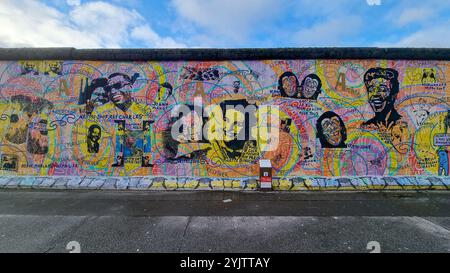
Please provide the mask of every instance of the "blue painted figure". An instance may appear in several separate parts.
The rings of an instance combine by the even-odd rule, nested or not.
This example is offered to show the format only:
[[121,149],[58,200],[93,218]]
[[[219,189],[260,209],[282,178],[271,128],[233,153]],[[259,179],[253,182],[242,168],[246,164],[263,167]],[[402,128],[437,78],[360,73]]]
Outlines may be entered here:
[[448,151],[446,150],[440,149],[442,150],[438,150],[439,163],[438,170],[438,174],[440,177],[443,173],[446,176],[448,176],[449,172],[448,155]]

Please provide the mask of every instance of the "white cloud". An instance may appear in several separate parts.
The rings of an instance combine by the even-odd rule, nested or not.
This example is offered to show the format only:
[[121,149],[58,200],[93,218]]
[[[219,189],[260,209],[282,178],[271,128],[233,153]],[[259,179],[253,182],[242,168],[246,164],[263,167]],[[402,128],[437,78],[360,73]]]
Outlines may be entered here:
[[289,10],[289,12],[295,12],[298,16],[303,18],[306,16],[328,16],[326,17],[340,15],[348,13],[350,7],[355,5],[355,0],[337,0],[333,1],[327,0],[296,0],[295,3],[296,4],[293,9]]
[[79,6],[81,4],[81,0],[66,0],[66,3],[70,6]]
[[140,40],[146,43],[146,44],[153,45],[156,47],[161,48],[183,48],[187,46],[185,44],[176,42],[175,40],[169,37],[161,37],[156,33],[147,25],[142,25],[144,26],[140,26],[133,29],[131,35],[134,39]]
[[415,0],[399,0],[381,19],[385,24],[390,24],[385,37],[379,37],[378,41],[373,43],[374,46],[387,47],[450,47],[450,41],[445,38],[450,36],[450,23],[448,15],[450,11],[450,1],[432,0],[425,1]]
[[409,8],[402,11],[400,15],[395,18],[393,18],[395,23],[400,26],[404,26],[411,23],[418,23],[422,22],[426,20],[435,14],[435,13],[436,12],[429,8],[423,7],[412,7],[414,8]]
[[0,46],[7,47],[41,47],[64,46],[95,47],[99,47],[100,43],[97,39],[93,39],[88,33],[84,33],[73,26],[67,19],[66,15],[57,10],[37,1],[29,0],[20,1],[10,0],[2,0],[0,3],[0,34]]
[[401,39],[397,42],[387,43],[377,43],[376,46],[389,47],[426,47],[449,48],[450,46],[450,40],[445,37],[450,37],[450,28],[448,28],[450,21],[449,21],[441,25],[425,28],[405,37]]
[[[100,1],[71,6],[71,10],[67,15],[45,4],[35,0],[25,0],[21,1],[11,0],[0,0],[0,46],[5,47],[62,47],[95,48],[102,47],[115,48],[133,45],[133,40],[135,36],[144,42],[145,46],[152,47],[171,45],[177,44],[171,38],[161,37],[151,29],[149,25],[138,12]],[[151,38],[145,38],[145,35],[130,35],[138,32],[143,27],[147,30],[147,34],[152,33]]]
[[86,33],[95,33],[95,39],[96,39],[107,47],[120,47],[121,42],[129,40],[128,34],[129,30],[137,25],[138,23],[143,22],[143,19],[137,11],[133,10],[129,10],[104,2],[92,2],[76,7],[69,13],[71,20],[76,26],[80,30]]
[[356,34],[360,31],[363,24],[363,20],[358,16],[350,16],[336,17],[332,18],[326,21],[318,23],[309,28],[302,29],[295,34],[294,35],[296,41],[298,45],[305,46],[338,46],[342,45],[345,38],[351,35]]
[[377,6],[381,5],[381,0],[366,0],[367,4],[371,6],[375,5],[379,5]]
[[265,21],[276,17],[282,9],[285,1],[267,0],[207,0],[172,0],[172,6],[183,19],[193,23],[203,28],[216,37],[221,37],[225,39],[231,39],[238,41],[243,39],[255,28],[260,28],[264,27]]

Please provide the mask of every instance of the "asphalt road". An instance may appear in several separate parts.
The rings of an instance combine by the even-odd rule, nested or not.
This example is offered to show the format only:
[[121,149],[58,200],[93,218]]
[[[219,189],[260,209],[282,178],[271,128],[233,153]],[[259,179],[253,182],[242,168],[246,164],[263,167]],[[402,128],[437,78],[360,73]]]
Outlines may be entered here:
[[381,252],[450,252],[450,192],[294,192],[179,192],[55,191],[19,190],[0,190],[0,252],[69,252],[67,246],[69,242],[75,241],[80,244],[81,252],[233,252],[238,253],[255,252],[259,253],[276,252],[370,252],[367,245],[372,241],[379,243]]

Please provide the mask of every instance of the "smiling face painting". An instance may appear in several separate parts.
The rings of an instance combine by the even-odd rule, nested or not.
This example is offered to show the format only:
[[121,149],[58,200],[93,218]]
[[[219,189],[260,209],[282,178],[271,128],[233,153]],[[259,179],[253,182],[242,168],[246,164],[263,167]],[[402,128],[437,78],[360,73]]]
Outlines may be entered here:
[[372,80],[369,84],[368,90],[369,102],[373,111],[376,113],[380,113],[387,108],[385,107],[392,102],[391,90],[392,88],[391,83],[387,80],[382,78],[378,78]]
[[131,101],[129,94],[131,90],[131,81],[127,75],[117,73],[111,75],[108,80],[108,86],[103,88],[109,93],[109,99],[119,108],[127,108],[125,105]]
[[396,70],[388,68],[381,68],[372,68],[367,71],[364,76],[364,81],[368,96],[368,101],[375,115],[375,117],[367,121],[363,125],[363,127],[371,127],[373,125],[380,129],[380,127],[384,127],[389,128],[398,121],[401,117],[394,108],[394,104],[399,90],[398,73]]
[[318,96],[321,92],[322,82],[321,84],[321,79],[315,74],[308,74],[303,80],[301,84],[300,91],[301,89],[301,96],[299,96],[303,99],[316,100]]

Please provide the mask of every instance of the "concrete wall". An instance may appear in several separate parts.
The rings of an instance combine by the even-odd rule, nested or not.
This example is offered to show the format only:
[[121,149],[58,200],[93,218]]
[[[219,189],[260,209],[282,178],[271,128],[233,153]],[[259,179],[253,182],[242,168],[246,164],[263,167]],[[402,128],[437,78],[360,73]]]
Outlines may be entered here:
[[[53,56],[53,60],[36,60],[35,51],[22,51],[21,59],[2,50],[0,55],[0,94],[0,174],[4,176],[70,176],[89,177],[93,176],[160,177],[203,177],[241,180],[258,177],[258,159],[270,159],[274,167],[274,175],[292,186],[294,177],[363,177],[448,176],[449,172],[450,115],[448,109],[448,85],[450,70],[447,51],[428,55],[429,59],[421,60],[409,55],[410,59],[388,59],[392,56],[353,59],[331,58],[297,58],[293,53],[283,58],[263,59],[268,55],[252,55],[236,60],[226,60],[215,55],[204,60],[177,60],[179,51],[166,55],[167,59],[135,61],[131,50],[113,60],[98,60],[106,57],[65,60],[61,57],[73,57],[76,52]],[[230,142],[204,139],[174,140],[169,133],[178,118],[170,118],[171,111],[178,105],[187,105],[193,109],[195,97],[202,98],[204,105],[255,105],[259,109],[265,106],[277,106],[280,111],[279,145],[271,151],[261,151],[262,144],[259,138]],[[210,116],[202,118],[192,114],[191,121],[198,126],[209,121]],[[202,51],[190,51],[195,55]]]

